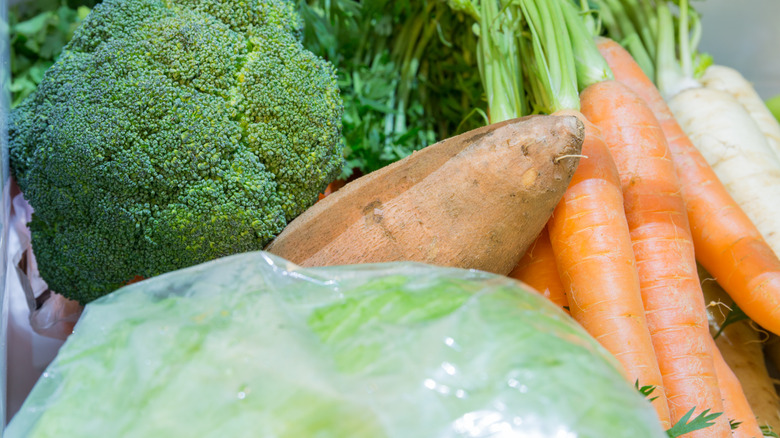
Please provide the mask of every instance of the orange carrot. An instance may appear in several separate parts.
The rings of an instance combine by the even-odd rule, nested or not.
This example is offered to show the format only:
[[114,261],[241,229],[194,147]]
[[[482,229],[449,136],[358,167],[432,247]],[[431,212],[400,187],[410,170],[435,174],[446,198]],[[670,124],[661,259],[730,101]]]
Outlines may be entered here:
[[558,270],[553,253],[547,228],[545,227],[517,265],[507,276],[524,282],[543,295],[556,305],[568,313],[568,300],[558,274]]
[[[773,431],[780,431],[780,397],[775,388],[775,384],[769,370],[764,349],[768,341],[764,338],[769,334],[765,332],[761,333],[754,328],[755,324],[751,320],[725,321],[729,316],[733,316],[733,301],[705,269],[699,265],[699,276],[707,308],[711,334],[715,337],[715,343],[723,359],[738,380],[744,393],[743,397],[747,400],[759,425],[771,427]],[[723,394],[724,402],[735,397]],[[727,415],[729,409],[724,403]],[[722,380],[718,371],[719,382]]]
[[[614,355],[623,366],[626,376],[631,383],[637,382],[641,386],[655,386],[653,404],[665,429],[671,426],[669,412],[661,375],[646,319],[628,224],[624,212],[622,188],[617,168],[598,128],[578,112],[569,111],[565,114],[578,115],[585,125],[585,136],[580,163],[562,199],[557,206],[548,224],[552,245],[562,281],[569,299],[572,316],[609,351]],[[596,95],[583,92],[583,99],[592,99]]]
[[[695,415],[708,408],[713,412],[722,412],[722,402],[716,378],[704,301],[698,277],[693,245],[680,185],[663,132],[657,120],[645,102],[625,86],[615,81],[606,81],[587,87],[581,96],[583,114],[600,128],[618,169],[623,190],[624,206],[634,251],[648,325],[663,379],[672,422],[676,423],[693,407]],[[688,437],[730,437],[729,424],[721,415],[711,427],[691,433]]]
[[710,342],[714,360],[716,374],[723,399],[724,415],[730,422],[739,423],[737,428],[731,431],[734,438],[761,438],[763,434],[751,407],[746,397],[741,384],[737,377],[725,361],[713,339],[710,337]]
[[599,50],[607,61],[617,79],[641,97],[649,106],[660,123],[667,141],[682,187],[697,259],[727,292],[747,315],[768,330],[780,335],[780,260],[768,245],[752,222],[728,193],[709,165],[682,130],[659,92],[652,82],[642,71],[627,51],[614,41],[600,37],[598,42]]
[[345,185],[347,181],[341,179],[337,179],[328,184],[326,188],[318,197],[318,201],[324,199],[324,198],[338,190]]

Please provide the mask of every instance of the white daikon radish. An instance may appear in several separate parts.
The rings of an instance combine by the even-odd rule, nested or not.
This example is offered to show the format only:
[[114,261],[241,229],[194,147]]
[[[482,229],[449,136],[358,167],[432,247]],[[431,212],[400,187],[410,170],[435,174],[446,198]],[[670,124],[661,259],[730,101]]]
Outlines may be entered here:
[[713,65],[708,67],[700,78],[700,82],[707,88],[722,90],[732,95],[748,112],[755,121],[764,135],[766,136],[770,146],[777,157],[780,158],[780,123],[773,115],[752,85],[737,69],[720,65]]
[[757,124],[743,106],[728,92],[706,88],[696,88],[683,91],[669,100],[669,106],[682,128],[705,158],[735,200],[754,223],[776,254],[780,254],[780,162]]

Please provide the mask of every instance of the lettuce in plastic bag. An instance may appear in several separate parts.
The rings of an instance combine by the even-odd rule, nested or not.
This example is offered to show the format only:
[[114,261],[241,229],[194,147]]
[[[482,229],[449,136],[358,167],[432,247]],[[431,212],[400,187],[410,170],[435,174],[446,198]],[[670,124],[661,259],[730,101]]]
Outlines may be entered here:
[[7,429],[7,436],[54,437],[402,437],[665,437],[651,404],[621,376],[617,362],[563,312],[515,280],[487,273],[409,263],[399,263],[303,269],[263,252],[236,255],[157,277],[123,288],[88,305],[74,331]]

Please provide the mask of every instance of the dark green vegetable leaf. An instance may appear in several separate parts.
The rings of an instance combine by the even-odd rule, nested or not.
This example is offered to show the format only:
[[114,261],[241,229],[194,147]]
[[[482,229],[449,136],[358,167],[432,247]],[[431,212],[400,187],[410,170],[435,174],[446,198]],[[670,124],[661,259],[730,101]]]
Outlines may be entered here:
[[48,26],[53,14],[50,12],[44,12],[29,20],[19,23],[13,27],[13,31],[18,34],[33,38],[37,37],[41,34],[45,35]]
[[655,391],[656,387],[657,386],[653,385],[639,386],[639,383],[637,379],[635,382],[635,388],[644,396],[651,402],[658,398],[658,396],[652,397],[649,396]]
[[760,428],[764,437],[767,437],[780,438],[777,433],[774,432],[771,426],[765,425],[761,425]]
[[695,407],[689,410],[684,416],[667,431],[668,436],[671,438],[676,438],[688,433],[698,430],[704,429],[714,424],[714,420],[720,416],[723,412],[714,413],[710,413],[710,409],[706,409],[693,419],[689,421],[695,409]]
[[77,0],[70,3],[44,0],[39,2],[25,2],[14,5],[8,10],[10,30],[9,38],[10,44],[10,63],[12,78],[10,90],[12,94],[11,108],[14,108],[35,91],[44,74],[59,56],[63,48],[72,37],[74,31],[88,14],[91,9],[84,4],[93,5],[97,3],[92,0]]
[[443,138],[484,125],[484,119],[470,116],[476,111],[484,113],[485,104],[475,59],[475,41],[469,24],[440,1],[340,0],[299,0],[301,15],[305,23],[303,41],[309,50],[329,60],[337,67],[344,106],[343,128],[347,166],[341,178],[349,177],[353,171],[367,173],[385,166]]
[[36,84],[40,83],[40,82],[44,75],[46,71],[54,62],[48,61],[39,61],[39,62],[31,66],[28,71],[30,79]]

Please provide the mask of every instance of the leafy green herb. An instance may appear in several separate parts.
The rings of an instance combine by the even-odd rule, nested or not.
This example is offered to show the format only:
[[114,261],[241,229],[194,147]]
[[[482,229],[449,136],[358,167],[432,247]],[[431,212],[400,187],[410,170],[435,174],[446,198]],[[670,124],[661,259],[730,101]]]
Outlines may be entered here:
[[720,416],[723,412],[714,413],[710,413],[710,409],[706,409],[693,419],[689,421],[696,407],[692,408],[676,423],[667,431],[667,435],[671,438],[676,438],[688,433],[698,430],[704,429],[714,424],[714,420]]
[[10,88],[11,94],[11,108],[15,107],[35,90],[48,69],[56,60],[60,54],[64,45],[70,40],[75,30],[91,10],[83,1],[79,4],[69,4],[63,0],[59,2],[27,2],[16,5],[8,10],[10,53],[10,63],[12,79]]
[[767,425],[761,425],[760,428],[764,437],[767,437],[780,438],[777,433],[774,432],[771,426]]
[[[669,438],[676,438],[685,434],[708,427],[714,424],[714,420],[719,417],[722,413],[715,413],[709,414],[709,409],[702,412],[692,420],[689,421],[696,407],[692,408],[682,417],[671,428],[666,431]],[[636,380],[634,385],[637,390],[651,402],[658,398],[657,396],[651,398],[650,396],[656,389],[655,385],[638,386],[640,381]],[[735,429],[742,423],[738,422],[730,421],[731,430]]]
[[654,391],[657,387],[654,385],[648,385],[640,387],[637,379],[635,382],[635,388],[644,396],[651,402],[658,398],[658,396],[657,396],[650,398],[650,396]]
[[368,173],[400,159],[441,139],[484,125],[487,120],[474,115],[485,114],[485,104],[477,67],[475,38],[463,16],[450,10],[443,2],[434,0],[403,1],[381,0],[364,1],[352,0],[298,0],[304,23],[304,45],[313,52],[329,60],[336,66],[344,105],[343,129],[347,164],[341,178],[349,177],[353,172]]

